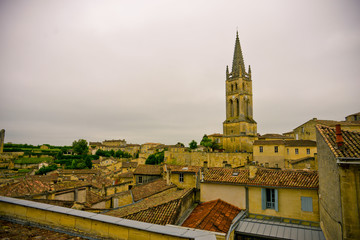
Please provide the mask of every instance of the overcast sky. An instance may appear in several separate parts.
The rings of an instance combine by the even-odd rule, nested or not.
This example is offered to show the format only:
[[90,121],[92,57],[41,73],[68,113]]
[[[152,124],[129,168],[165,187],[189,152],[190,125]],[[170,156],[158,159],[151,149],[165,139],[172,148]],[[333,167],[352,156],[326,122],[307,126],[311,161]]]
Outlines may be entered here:
[[199,142],[203,134],[222,133],[222,123],[225,119],[225,65],[231,66],[237,28],[246,66],[251,65],[253,81],[254,115],[260,134],[287,132],[313,118],[335,120],[344,120],[345,116],[360,111],[360,2],[344,0],[258,1],[193,1],[119,1],[68,0],[62,1],[0,0],[0,127],[6,130],[5,142],[37,144],[71,145],[74,140],[83,138],[89,141],[102,141],[106,139],[124,139],[129,143],[161,142],[167,144],[188,143],[193,139]]

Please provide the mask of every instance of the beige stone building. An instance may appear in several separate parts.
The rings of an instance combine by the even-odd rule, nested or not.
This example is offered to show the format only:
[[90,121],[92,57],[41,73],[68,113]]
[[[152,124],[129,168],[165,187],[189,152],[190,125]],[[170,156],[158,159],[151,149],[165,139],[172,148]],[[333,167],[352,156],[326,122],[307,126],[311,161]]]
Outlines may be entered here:
[[253,147],[253,160],[256,164],[264,167],[277,168],[292,168],[299,169],[301,165],[297,165],[294,163],[300,163],[300,161],[308,161],[304,168],[315,170],[317,170],[317,165],[315,162],[315,157],[317,152],[316,143],[315,141],[307,140],[292,140],[290,139],[286,140],[281,139],[277,140],[255,140]]
[[286,133],[285,135],[293,137],[296,139],[301,140],[309,140],[316,141],[316,130],[315,128],[317,124],[319,124],[331,127],[335,127],[335,125],[340,124],[343,130],[348,130],[353,131],[360,132],[360,113],[356,113],[350,115],[345,118],[347,120],[343,121],[325,120],[320,120],[316,118],[314,118],[304,123],[297,127],[291,132]]
[[317,132],[318,153],[319,171],[319,195],[320,217],[321,227],[327,240],[338,239],[360,239],[360,133],[352,131],[341,130],[342,126],[338,125],[337,129],[321,125],[317,125]]

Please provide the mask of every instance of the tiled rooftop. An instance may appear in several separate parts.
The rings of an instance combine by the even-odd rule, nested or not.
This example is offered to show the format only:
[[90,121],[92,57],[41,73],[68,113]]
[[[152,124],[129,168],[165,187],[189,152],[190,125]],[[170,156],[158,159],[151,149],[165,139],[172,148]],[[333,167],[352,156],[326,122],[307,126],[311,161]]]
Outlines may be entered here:
[[342,148],[339,148],[336,143],[336,135],[335,128],[322,125],[317,125],[316,127],[319,132],[333,153],[334,153],[335,157],[354,158],[360,158],[360,133],[351,131],[341,130],[343,139],[344,140],[344,144]]
[[152,182],[146,184],[138,185],[134,187],[131,189],[133,196],[135,202],[140,200],[141,199],[151,196],[157,193],[162,192],[168,189],[172,188],[176,188],[176,185],[170,184],[172,185],[167,185],[166,181],[162,179],[159,179]]
[[95,193],[91,191],[87,191],[86,194],[86,203],[89,207],[90,206],[103,200],[104,200],[104,197],[101,196],[96,193]]
[[133,176],[133,172],[129,171],[130,172],[125,172],[118,175],[118,177],[123,178],[132,178]]
[[285,136],[280,134],[276,134],[270,133],[271,134],[266,134],[259,136],[259,139],[264,139],[268,138],[275,139],[291,139],[291,137]]
[[178,209],[180,206],[182,198],[186,196],[192,192],[192,189],[185,189],[171,192],[165,192],[155,195],[133,204],[114,210],[107,212],[106,215],[124,218],[151,223],[163,225],[168,224],[174,224],[178,213]]
[[240,213],[241,209],[219,199],[211,201],[202,203],[197,206],[192,212],[182,225],[182,226],[187,227],[210,231],[226,233],[229,229],[231,225],[233,219]]
[[286,188],[293,188],[318,189],[318,175],[317,171],[289,170],[277,170],[261,168],[258,168],[255,177],[252,179],[249,178],[250,169],[238,169],[240,170],[221,168],[209,168],[204,177],[204,182],[213,182],[233,184],[241,185],[256,186],[266,186]]
[[89,185],[89,182],[77,181],[71,181],[59,182],[55,184],[52,183],[52,178],[48,178],[46,177],[42,178],[36,177],[27,178],[23,179],[18,182],[0,188],[0,195],[5,196],[14,197],[18,197],[28,195],[32,195],[44,193],[44,192],[59,191],[81,187]]
[[142,164],[138,165],[134,172],[134,174],[143,175],[161,175],[162,171],[162,166],[158,165],[147,165]]
[[136,168],[138,164],[137,162],[122,162],[122,168],[127,168],[131,167],[132,168]]
[[201,167],[197,166],[193,166],[177,165],[166,165],[166,168],[170,170],[172,170],[170,171],[174,173],[177,172],[181,172],[196,173],[200,171]]
[[315,160],[315,158],[313,157],[306,157],[302,158],[294,160],[290,160],[290,164],[294,164],[299,163],[305,161],[311,160]]

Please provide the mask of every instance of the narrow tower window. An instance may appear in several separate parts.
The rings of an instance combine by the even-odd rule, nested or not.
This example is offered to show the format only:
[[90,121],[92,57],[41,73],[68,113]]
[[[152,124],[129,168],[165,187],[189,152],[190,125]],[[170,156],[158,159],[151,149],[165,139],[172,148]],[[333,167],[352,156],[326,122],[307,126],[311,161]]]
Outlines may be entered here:
[[239,116],[239,110],[240,108],[239,103],[239,99],[236,99],[236,116]]
[[234,116],[234,112],[233,109],[234,111],[233,106],[234,105],[232,99],[230,99],[230,116],[233,117]]

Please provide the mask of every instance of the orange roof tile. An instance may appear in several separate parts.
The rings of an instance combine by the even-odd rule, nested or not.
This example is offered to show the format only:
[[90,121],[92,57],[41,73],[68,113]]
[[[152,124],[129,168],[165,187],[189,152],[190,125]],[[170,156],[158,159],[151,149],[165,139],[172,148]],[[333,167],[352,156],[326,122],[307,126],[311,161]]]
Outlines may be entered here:
[[172,185],[167,185],[166,181],[162,179],[159,179],[152,182],[146,184],[138,185],[134,187],[131,189],[133,196],[135,202],[140,200],[141,199],[151,196],[157,193],[162,192],[168,189],[172,188],[176,188],[176,185],[170,184]]
[[249,169],[240,169],[240,170],[221,168],[209,168],[209,170],[205,173],[204,178],[204,182],[214,182],[234,184],[240,185],[255,186],[267,186],[285,188],[297,188],[314,189],[318,189],[318,175],[317,171],[289,170],[276,170],[272,169],[258,168],[255,177],[252,179],[249,178]]
[[200,171],[201,167],[199,166],[176,165],[166,165],[167,169],[171,170],[171,172],[181,172],[196,173]]
[[161,175],[162,171],[162,166],[158,165],[147,165],[142,164],[138,165],[134,172],[134,174],[143,175]]
[[219,199],[199,204],[192,212],[182,225],[182,226],[187,227],[210,231],[226,233],[229,229],[231,225],[233,219],[240,213],[241,209]]
[[129,219],[151,223],[164,225],[169,224],[175,224],[176,219],[179,213],[179,209],[181,206],[182,199],[192,193],[193,189],[185,189],[181,190],[177,190],[172,192],[164,192],[127,206],[107,212],[105,215],[107,215]]
[[338,148],[336,142],[336,135],[335,128],[322,125],[317,125],[316,127],[319,132],[333,153],[334,153],[335,157],[352,158],[360,158],[360,133],[358,132],[351,131],[341,130],[344,142],[344,144],[342,148]]

